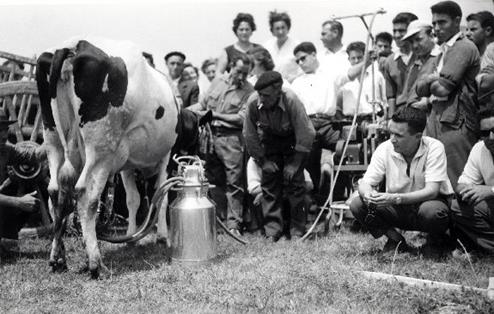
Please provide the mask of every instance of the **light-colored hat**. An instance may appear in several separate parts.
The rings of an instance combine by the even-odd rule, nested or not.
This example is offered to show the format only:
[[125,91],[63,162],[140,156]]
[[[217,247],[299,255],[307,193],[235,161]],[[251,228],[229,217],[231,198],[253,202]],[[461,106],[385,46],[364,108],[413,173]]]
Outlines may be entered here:
[[402,40],[406,40],[410,38],[412,36],[416,34],[422,30],[428,28],[432,28],[432,26],[430,24],[420,20],[414,20],[408,25],[407,32],[405,35],[402,39]]

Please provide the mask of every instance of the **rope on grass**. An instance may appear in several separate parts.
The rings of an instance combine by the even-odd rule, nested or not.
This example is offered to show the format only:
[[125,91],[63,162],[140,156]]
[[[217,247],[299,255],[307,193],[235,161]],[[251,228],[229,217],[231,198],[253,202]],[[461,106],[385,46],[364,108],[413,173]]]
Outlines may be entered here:
[[490,300],[494,300],[494,277],[489,277],[489,284],[487,289],[480,288],[448,283],[415,278],[384,273],[364,271],[360,271],[359,273],[368,278],[372,279],[385,280],[389,282],[397,282],[405,284],[409,286],[415,287],[419,287],[433,289],[440,289],[448,291],[452,291],[461,292],[467,290],[476,292],[481,294],[485,296]]

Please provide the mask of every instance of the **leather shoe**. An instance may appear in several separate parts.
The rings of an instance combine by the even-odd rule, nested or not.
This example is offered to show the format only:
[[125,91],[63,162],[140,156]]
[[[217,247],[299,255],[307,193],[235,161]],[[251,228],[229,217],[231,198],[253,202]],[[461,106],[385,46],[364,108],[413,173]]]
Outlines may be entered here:
[[384,246],[382,252],[385,253],[393,252],[397,249],[397,253],[416,253],[416,249],[410,246],[403,240],[399,242],[395,241],[391,239],[388,239],[388,240]]
[[230,233],[238,237],[241,237],[241,234],[239,230],[235,228],[231,228],[230,230],[229,228]]

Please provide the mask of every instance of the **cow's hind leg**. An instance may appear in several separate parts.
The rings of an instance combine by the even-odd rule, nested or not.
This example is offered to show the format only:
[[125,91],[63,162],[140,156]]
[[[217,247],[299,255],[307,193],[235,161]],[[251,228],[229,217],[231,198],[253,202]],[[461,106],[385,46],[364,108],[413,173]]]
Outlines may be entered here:
[[[157,241],[168,244],[166,245],[171,247],[171,244],[168,233],[167,217],[168,201],[168,195],[164,195],[160,208],[158,219],[157,228]],[[161,161],[160,171],[158,179],[156,183],[156,190],[167,180],[168,176],[167,169],[168,163],[170,159],[170,152]]]
[[66,220],[62,216],[61,212],[63,211],[59,208],[58,204],[53,204],[50,199],[50,206],[52,209],[53,217],[53,237],[51,251],[50,255],[49,264],[53,272],[61,272],[66,270],[67,266],[65,254],[65,249],[62,237],[65,231],[66,224]]
[[[66,223],[65,217],[75,208],[74,199],[73,188],[75,184],[75,171],[70,162],[66,160],[60,168],[63,158],[62,154],[57,151],[51,150],[48,155],[48,159],[50,164],[50,182],[48,186],[48,191],[50,199],[49,202],[50,213],[53,220],[53,234],[52,245],[50,254],[49,265],[54,272],[65,271],[67,268],[64,244],[62,238],[65,231]],[[47,141],[51,138],[46,135]]]
[[84,169],[76,185],[76,189],[78,202],[77,206],[81,223],[82,231],[88,257],[88,262],[89,270],[93,279],[98,279],[101,270],[108,272],[108,270],[102,262],[100,251],[98,245],[96,234],[96,225],[97,211],[99,203],[99,199],[108,178],[109,174],[105,167],[89,167]]
[[133,235],[137,230],[136,218],[140,203],[140,195],[136,185],[135,175],[133,170],[128,170],[120,172],[123,184],[125,189],[126,195],[126,203],[128,210],[128,224],[127,235]]

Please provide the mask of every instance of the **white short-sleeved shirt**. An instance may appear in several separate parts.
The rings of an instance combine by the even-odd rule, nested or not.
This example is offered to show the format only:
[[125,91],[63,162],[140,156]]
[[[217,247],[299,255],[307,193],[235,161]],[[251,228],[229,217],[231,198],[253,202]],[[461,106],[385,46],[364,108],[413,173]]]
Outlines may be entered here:
[[[349,115],[353,116],[355,112],[360,82],[356,79],[346,83],[339,89],[342,97],[342,110],[343,114],[349,116]],[[372,78],[371,69],[367,69],[363,84],[358,115],[365,115],[372,114],[373,110],[373,105],[371,104],[372,98]],[[386,99],[385,82],[383,75],[378,70],[376,66],[374,73],[374,83],[375,99],[385,107],[387,103]],[[380,109],[378,106],[376,112]]]
[[291,85],[291,89],[295,92],[304,105],[307,115],[320,114],[325,114],[331,116],[335,115],[336,111],[336,76],[320,70],[320,66],[315,73],[311,73],[309,74],[305,73],[294,80]]
[[463,171],[462,175],[459,177],[458,184],[468,184],[483,185],[494,186],[494,163],[492,155],[485,145],[484,141],[480,141],[475,144],[470,152],[468,159]]
[[279,72],[283,78],[291,82],[297,77],[303,74],[303,72],[297,64],[293,52],[295,47],[298,45],[299,41],[289,37],[281,47],[278,47],[277,40],[278,38],[274,37],[267,40],[263,46],[268,50],[272,58],[275,65],[274,71]]
[[451,184],[447,175],[447,160],[443,144],[439,141],[431,137],[423,136],[418,149],[410,165],[409,176],[407,173],[407,163],[403,156],[395,151],[390,139],[380,144],[372,156],[371,161],[362,180],[373,186],[377,186],[385,177],[386,181],[386,192],[393,193],[406,193],[420,190],[425,187],[426,182],[440,182],[440,193],[443,195],[449,195],[454,193]]
[[[247,187],[249,194],[252,194],[261,184],[262,170],[256,163],[253,159],[254,158],[250,158],[248,159],[246,172],[247,176]],[[312,185],[312,181],[310,177],[310,174],[304,168],[304,176],[306,184],[308,184]]]
[[333,52],[326,48],[325,48],[318,53],[317,57],[320,63],[320,67],[322,71],[330,73],[334,75],[342,73],[346,73],[351,66],[351,65],[348,59],[348,55],[346,51],[346,47],[344,46],[337,51],[338,52]]

